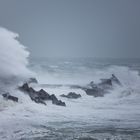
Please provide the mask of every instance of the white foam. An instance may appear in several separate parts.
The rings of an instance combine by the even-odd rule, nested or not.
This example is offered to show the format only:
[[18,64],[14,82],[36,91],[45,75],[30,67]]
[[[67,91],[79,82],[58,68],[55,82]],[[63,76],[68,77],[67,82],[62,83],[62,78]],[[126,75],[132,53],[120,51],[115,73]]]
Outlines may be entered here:
[[27,68],[28,64],[28,60],[29,52],[27,51],[25,46],[23,45],[17,40],[19,36],[18,34],[10,31],[4,28],[0,27],[0,83],[1,83],[0,85],[8,84],[10,83],[15,84],[17,78],[18,79],[26,78],[32,75],[32,72]]

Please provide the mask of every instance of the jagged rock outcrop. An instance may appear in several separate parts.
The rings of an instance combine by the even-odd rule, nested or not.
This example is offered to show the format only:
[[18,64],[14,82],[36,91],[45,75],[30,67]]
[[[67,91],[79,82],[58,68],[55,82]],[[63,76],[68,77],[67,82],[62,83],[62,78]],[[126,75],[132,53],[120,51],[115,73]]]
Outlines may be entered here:
[[87,95],[93,96],[96,97],[103,97],[104,95],[104,91],[101,89],[96,87],[94,88],[90,88],[84,89]]
[[112,73],[111,81],[121,86],[122,85],[119,79],[113,74]]
[[44,90],[42,89],[39,91],[38,92],[39,97],[43,100],[50,100],[50,95]]
[[7,100],[11,100],[15,102],[18,102],[18,98],[14,96],[10,95],[10,93],[6,92],[8,93],[2,94],[3,98]]
[[107,79],[101,79],[101,82],[97,84],[96,85],[93,81],[91,82],[90,83],[88,88],[84,88],[83,90],[87,93],[85,94],[96,97],[103,97],[107,92],[108,94],[109,90],[111,90],[113,86],[113,83],[120,85],[121,85],[121,83],[117,77],[113,74],[112,74],[111,78]]
[[66,95],[63,94],[59,96],[71,99],[76,99],[81,97],[81,95],[79,94],[74,93],[76,92],[71,92]]
[[24,84],[20,87],[19,88],[19,89],[29,95],[31,99],[32,100],[37,103],[40,103],[46,105],[45,101],[50,100],[51,100],[53,104],[61,106],[66,106],[65,102],[61,102],[63,101],[57,99],[57,98],[53,93],[52,95],[48,94],[45,90],[42,89],[38,91],[34,90],[32,87],[28,87],[30,86],[26,83]]

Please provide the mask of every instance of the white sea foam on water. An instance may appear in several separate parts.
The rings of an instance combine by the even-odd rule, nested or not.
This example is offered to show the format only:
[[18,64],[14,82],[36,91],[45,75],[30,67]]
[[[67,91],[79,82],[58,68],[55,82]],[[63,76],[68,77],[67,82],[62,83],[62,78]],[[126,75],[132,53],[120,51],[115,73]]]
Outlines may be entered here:
[[[121,82],[123,86],[120,87],[114,84],[114,88],[104,97],[95,98],[91,96],[86,95],[85,92],[80,89],[71,89],[70,87],[64,86],[55,88],[47,87],[43,87],[47,92],[51,94],[55,94],[57,97],[65,102],[67,106],[66,107],[56,106],[51,103],[52,102],[47,102],[47,106],[46,106],[32,102],[28,96],[18,91],[15,91],[14,95],[20,97],[20,102],[18,103],[7,102],[6,111],[4,109],[0,115],[1,120],[0,123],[1,127],[0,131],[4,135],[9,135],[6,137],[22,138],[22,137],[29,138],[33,135],[41,137],[50,131],[48,127],[52,127],[52,129],[59,129],[64,127],[65,129],[73,127],[74,128],[79,127],[83,128],[88,126],[92,126],[92,128],[99,126],[105,127],[112,126],[121,128],[125,129],[128,128],[132,128],[132,129],[140,127],[140,118],[139,120],[140,112],[139,110],[140,106],[140,90],[139,86],[140,78],[137,71],[131,70],[127,67],[114,66],[110,66],[104,69],[97,70],[95,76],[95,70],[91,80],[99,81],[100,78],[109,78],[113,72],[118,77]],[[78,99],[74,100],[63,98],[58,95],[65,94],[72,91],[82,95],[82,97]],[[34,85],[34,89],[38,90],[42,87],[38,85]],[[45,130],[41,128],[41,126],[46,127]],[[7,129],[3,131],[3,128],[7,128]],[[48,78],[45,82],[48,83]],[[81,80],[83,80],[82,75],[81,76]],[[62,125],[58,125],[59,122]],[[32,130],[32,135],[30,131],[30,130]]]

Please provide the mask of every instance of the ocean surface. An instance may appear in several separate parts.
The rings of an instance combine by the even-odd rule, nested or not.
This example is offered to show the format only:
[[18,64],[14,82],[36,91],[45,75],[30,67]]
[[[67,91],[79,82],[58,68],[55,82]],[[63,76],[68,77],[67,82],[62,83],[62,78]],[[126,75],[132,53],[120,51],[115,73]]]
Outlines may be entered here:
[[[29,69],[33,71],[39,83],[30,85],[37,90],[44,89],[51,94],[55,94],[59,100],[60,99],[66,103],[66,107],[53,105],[52,103],[47,101],[47,107],[41,104],[37,104],[31,101],[29,97],[16,89],[10,91],[11,93],[19,98],[19,103],[15,103],[11,101],[5,101],[0,95],[0,140],[140,140],[140,74],[139,76],[140,68],[140,59],[110,59],[76,58],[35,58],[30,60]],[[122,86],[114,85],[112,90],[103,97],[96,97],[88,96],[82,89],[73,88],[73,85],[87,86],[92,80],[96,83],[100,82],[100,79],[105,78],[110,78],[112,74],[115,74],[122,84]],[[78,99],[67,99],[59,96],[62,94],[66,94],[70,92],[75,92],[82,95],[82,97]]]

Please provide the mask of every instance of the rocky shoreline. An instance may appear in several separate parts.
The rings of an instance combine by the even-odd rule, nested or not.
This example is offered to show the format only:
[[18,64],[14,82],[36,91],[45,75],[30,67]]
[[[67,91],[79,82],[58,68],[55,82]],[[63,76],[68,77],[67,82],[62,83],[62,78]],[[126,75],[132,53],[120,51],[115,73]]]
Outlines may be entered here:
[[[43,105],[47,105],[46,101],[52,101],[52,104],[60,106],[66,106],[66,103],[58,99],[54,94],[50,94],[45,91],[44,89],[40,89],[39,91],[36,91],[34,88],[30,87],[30,83],[36,83],[37,85],[38,81],[34,78],[31,78],[21,86],[18,87],[18,91],[19,90],[25,94],[27,94],[30,98],[30,99],[36,103],[43,104]],[[102,97],[106,94],[110,92],[109,91],[113,89],[113,85],[116,84],[120,86],[122,85],[118,78],[113,74],[112,75],[110,78],[106,79],[101,79],[101,82],[97,84],[96,84],[92,81],[86,86],[85,87],[77,86],[77,88],[81,88],[79,89],[84,90],[87,95],[95,97]],[[71,92],[67,94],[65,95],[66,94],[59,95],[62,97],[70,99],[77,99],[82,97],[81,95],[74,92]],[[15,102],[18,102],[18,98],[14,96],[10,95],[11,94],[7,92],[7,93],[2,94],[3,98],[7,100],[11,100]]]

